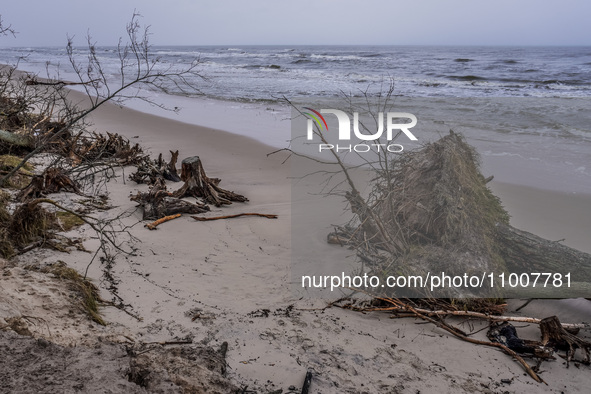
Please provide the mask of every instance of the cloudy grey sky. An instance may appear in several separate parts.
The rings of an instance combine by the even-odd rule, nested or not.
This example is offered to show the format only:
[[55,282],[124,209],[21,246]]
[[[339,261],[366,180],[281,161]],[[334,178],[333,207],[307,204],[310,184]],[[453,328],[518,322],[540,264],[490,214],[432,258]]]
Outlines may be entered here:
[[591,45],[591,30],[589,20],[591,13],[591,0],[498,0],[494,1],[474,0],[299,0],[92,0],[7,0],[0,9],[4,22],[10,24],[18,33],[16,38],[0,37],[0,46],[34,46],[65,45],[67,34],[76,36],[76,43],[83,44],[88,30],[99,45],[113,45],[124,32],[124,26],[136,8],[143,16],[143,23],[151,25],[152,44],[183,45],[342,44],[417,45]]

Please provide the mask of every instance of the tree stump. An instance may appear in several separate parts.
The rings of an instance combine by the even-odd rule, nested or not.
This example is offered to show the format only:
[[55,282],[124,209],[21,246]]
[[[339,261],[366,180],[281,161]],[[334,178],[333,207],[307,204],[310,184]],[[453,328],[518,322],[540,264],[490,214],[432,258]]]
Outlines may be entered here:
[[165,178],[175,182],[180,182],[181,178],[179,177],[178,172],[176,167],[177,159],[178,161],[179,151],[177,150],[175,151],[170,151],[171,155],[171,158],[169,162],[166,167],[166,169],[164,172],[164,176]]
[[218,186],[221,180],[218,178],[209,178],[206,174],[199,156],[193,156],[182,160],[181,179],[186,183],[179,189],[171,194],[177,198],[190,197],[201,198],[207,203],[212,204],[219,208],[222,205],[228,205],[235,201],[242,202],[249,201],[246,197],[227,190],[223,189]]
[[556,316],[552,316],[542,320],[540,323],[540,327],[542,339],[541,342],[543,346],[550,347],[567,351],[566,355],[567,367],[569,366],[569,362],[573,359],[576,349],[580,348],[584,353],[584,357],[583,364],[590,364],[590,357],[591,343],[588,342],[565,330]]

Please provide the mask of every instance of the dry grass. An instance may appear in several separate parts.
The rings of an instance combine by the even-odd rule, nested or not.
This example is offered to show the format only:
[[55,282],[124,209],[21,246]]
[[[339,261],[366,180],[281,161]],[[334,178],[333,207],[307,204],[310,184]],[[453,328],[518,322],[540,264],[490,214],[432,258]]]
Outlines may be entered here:
[[18,248],[24,247],[35,241],[50,239],[51,235],[49,231],[55,223],[55,215],[42,208],[39,204],[29,204],[25,203],[17,207],[11,218],[8,228],[8,232],[13,245]]
[[62,261],[59,261],[42,269],[42,272],[50,273],[54,275],[58,278],[67,282],[72,290],[80,297],[80,306],[92,320],[101,325],[106,325],[98,310],[98,305],[101,300],[98,288],[88,280],[84,278],[75,270],[69,267]]
[[7,226],[11,219],[11,216],[7,210],[6,207],[9,197],[8,193],[0,190],[0,257],[7,258],[11,258],[14,254],[14,249],[9,237]]
[[[33,175],[32,170],[33,172],[34,166],[31,164],[27,163],[14,175],[10,178],[6,186],[7,187],[15,189],[21,189],[29,184]],[[16,167],[22,160],[20,157],[7,154],[3,154],[5,155],[0,155],[0,175],[4,174]]]
[[80,217],[69,212],[62,211],[58,211],[55,213],[59,227],[64,231],[67,232],[85,223]]

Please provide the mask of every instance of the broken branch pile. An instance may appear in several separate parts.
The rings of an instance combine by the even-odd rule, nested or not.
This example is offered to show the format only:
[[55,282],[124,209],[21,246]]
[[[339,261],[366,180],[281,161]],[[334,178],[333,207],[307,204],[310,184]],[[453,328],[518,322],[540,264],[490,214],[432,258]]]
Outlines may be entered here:
[[141,161],[137,164],[137,168],[135,172],[131,174],[129,179],[139,184],[146,183],[151,186],[160,178],[174,182],[178,182],[181,181],[176,168],[176,164],[178,159],[179,151],[170,151],[171,155],[171,160],[167,163],[163,162],[162,154],[159,154],[158,160],[153,160],[148,156],[143,157]]
[[[165,179],[173,180],[179,178],[175,166],[179,151],[171,152],[172,157],[168,165],[163,165],[162,154],[157,161],[152,162],[148,160],[143,161],[136,172],[129,177],[134,181],[141,183],[148,179],[151,185],[148,192],[139,192],[129,198],[133,201],[138,202],[143,209],[143,220],[155,220],[183,213],[193,214],[206,212],[210,210],[208,204],[212,204],[217,207],[230,204],[235,201],[242,202],[249,201],[246,197],[219,187],[220,179],[216,178],[209,178],[206,174],[199,156],[189,157],[183,160],[180,180],[185,182],[179,189],[173,192],[168,192],[166,186]],[[186,197],[192,197],[198,200],[194,203],[182,199]]]
[[[342,299],[330,304],[336,306],[361,312],[384,312],[391,313],[392,318],[415,317],[433,324],[460,339],[474,344],[499,348],[519,362],[530,376],[539,383],[546,383],[539,375],[541,362],[555,360],[554,355],[564,350],[567,369],[571,360],[590,366],[591,343],[581,338],[576,335],[581,328],[589,328],[589,324],[564,324],[555,316],[542,319],[523,317],[505,316],[501,315],[505,305],[496,305],[481,299],[476,309],[482,307],[495,309],[496,313],[490,314],[479,311],[463,310],[444,300],[426,299],[404,299],[385,297],[375,297],[369,306],[364,302],[348,298]],[[490,342],[471,337],[477,332],[467,333],[445,319],[459,317],[489,321],[487,336]],[[526,340],[518,337],[515,327],[508,322],[512,322],[539,324],[541,340]],[[532,367],[523,358],[531,357],[537,360],[536,365]],[[583,360],[575,360],[575,353],[579,348],[583,353]]]

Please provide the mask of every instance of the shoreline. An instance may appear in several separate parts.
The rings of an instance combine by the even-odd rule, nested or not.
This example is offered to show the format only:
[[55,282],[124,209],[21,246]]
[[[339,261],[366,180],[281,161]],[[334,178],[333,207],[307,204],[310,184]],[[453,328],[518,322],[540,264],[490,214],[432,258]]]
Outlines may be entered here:
[[[457,104],[450,98],[408,97],[396,97],[398,108],[412,112],[416,109],[421,120],[416,129],[420,133],[419,144],[411,144],[410,150],[426,142],[437,140],[451,129],[466,136],[468,142],[478,150],[482,161],[481,168],[485,176],[494,175],[496,181],[546,190],[577,194],[590,195],[587,153],[591,146],[591,140],[585,137],[584,117],[571,125],[569,120],[560,125],[555,123],[560,121],[549,116],[550,125],[573,130],[573,135],[536,134],[535,128],[539,126],[548,127],[544,122],[530,124],[522,131],[518,125],[522,116],[546,118],[545,113],[551,111],[564,112],[559,103],[566,100],[581,111],[580,107],[589,101],[582,98],[568,98],[564,97],[539,99],[522,97],[476,98],[475,103],[468,105],[467,97],[459,97]],[[151,105],[138,99],[125,102],[125,108],[148,115],[205,128],[224,131],[233,135],[243,136],[277,149],[288,148],[291,138],[290,109],[278,103],[248,103],[204,97],[191,97],[149,92],[142,92],[152,99],[170,108],[180,108],[180,112],[168,111]],[[85,98],[79,87],[69,87],[72,96]],[[488,104],[501,106],[505,112],[487,112]],[[541,100],[542,112],[536,112],[531,100]],[[500,116],[507,116],[506,120],[499,125],[496,119]],[[465,114],[480,113],[475,120]],[[517,114],[506,111],[514,109]],[[576,116],[574,112],[567,116]],[[480,128],[475,124],[480,121]]]

